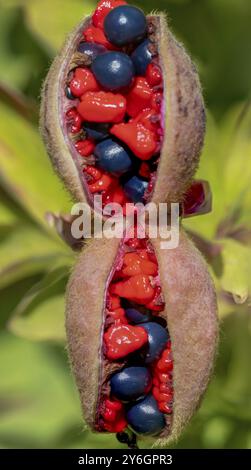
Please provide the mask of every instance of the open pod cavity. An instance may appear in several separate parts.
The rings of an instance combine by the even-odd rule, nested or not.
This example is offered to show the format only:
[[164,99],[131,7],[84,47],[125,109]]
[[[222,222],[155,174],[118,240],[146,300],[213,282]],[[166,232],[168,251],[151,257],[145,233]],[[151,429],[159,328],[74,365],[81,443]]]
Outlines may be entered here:
[[[217,341],[217,323],[215,291],[204,260],[185,233],[181,230],[179,247],[172,250],[161,250],[160,239],[92,240],[81,255],[71,277],[67,292],[66,327],[70,358],[80,394],[84,418],[94,432],[115,432],[119,439],[129,444],[138,439],[151,437],[154,446],[165,446],[177,438],[199,405],[211,375]],[[130,433],[135,437],[129,439]]]
[[[121,45],[112,43],[112,21],[106,23],[102,5],[102,1],[92,17],[85,18],[70,35],[60,53],[54,60],[43,87],[41,113],[41,131],[54,167],[77,202],[86,201],[93,207],[94,194],[102,194],[103,204],[117,202],[123,205],[127,202],[180,202],[189,186],[196,170],[203,142],[205,126],[205,114],[199,79],[195,68],[181,44],[177,42],[167,25],[166,18],[163,14],[146,16],[146,30],[136,39]],[[126,2],[110,1],[113,11],[129,7],[123,6]],[[113,17],[115,35],[120,32],[116,30],[116,21]],[[121,75],[116,71],[120,67]]]

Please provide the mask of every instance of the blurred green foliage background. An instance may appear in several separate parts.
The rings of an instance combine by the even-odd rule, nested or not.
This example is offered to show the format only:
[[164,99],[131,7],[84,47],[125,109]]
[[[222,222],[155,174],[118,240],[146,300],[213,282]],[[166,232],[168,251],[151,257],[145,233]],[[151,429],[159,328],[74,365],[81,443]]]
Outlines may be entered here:
[[[108,448],[121,447],[112,436],[93,436],[83,425],[77,395],[70,372],[65,347],[64,322],[64,291],[68,275],[76,257],[49,226],[44,216],[47,211],[68,213],[71,206],[70,198],[52,171],[38,132],[38,117],[40,88],[50,63],[66,34],[80,18],[94,8],[96,2],[89,0],[0,0],[0,290],[0,448]],[[251,276],[251,122],[250,99],[251,69],[251,0],[140,0],[135,3],[148,12],[156,8],[167,11],[171,27],[191,53],[199,68],[208,110],[208,130],[205,148],[198,176],[210,180],[214,197],[214,209],[211,214],[189,220],[184,223],[197,237],[210,263],[210,268],[217,287],[221,322],[221,340],[214,376],[201,408],[177,444],[178,448],[251,448],[251,303],[250,298]]]

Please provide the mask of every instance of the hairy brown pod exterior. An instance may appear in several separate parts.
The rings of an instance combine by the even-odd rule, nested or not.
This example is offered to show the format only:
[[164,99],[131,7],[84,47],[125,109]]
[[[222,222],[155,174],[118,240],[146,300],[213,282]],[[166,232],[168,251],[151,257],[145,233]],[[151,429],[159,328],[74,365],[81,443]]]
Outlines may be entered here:
[[[174,398],[172,428],[170,432],[162,433],[161,437],[155,439],[154,446],[164,446],[177,439],[190,418],[198,407],[211,375],[217,342],[218,331],[216,298],[214,288],[204,260],[199,252],[188,238],[184,231],[180,231],[180,244],[175,250],[160,250],[160,239],[151,240],[159,265],[159,272],[166,305],[164,314],[166,318],[172,344],[174,371],[173,379],[174,389]],[[104,300],[107,282],[119,248],[120,240],[93,240],[82,253],[72,275],[68,286],[66,314],[66,327],[70,357],[80,394],[84,417],[89,426],[94,430],[94,425],[100,385],[104,379],[103,375],[101,341],[103,333],[104,317]]]
[[[205,112],[201,89],[196,69],[182,46],[176,40],[168,28],[165,15],[160,14],[148,16],[148,22],[153,20],[158,22],[156,43],[158,47],[159,54],[164,80],[164,94],[165,100],[162,119],[165,134],[157,176],[154,190],[151,197],[151,202],[179,202],[188,187],[197,168],[198,162],[204,139],[205,125]],[[42,92],[41,117],[41,132],[54,167],[70,192],[77,201],[86,202],[91,202],[81,178],[82,172],[77,160],[77,155],[72,148],[66,129],[63,117],[65,111],[66,101],[64,93],[68,73],[73,68],[72,59],[83,30],[90,22],[90,17],[86,17],[70,35],[61,51],[54,61],[47,76]]]

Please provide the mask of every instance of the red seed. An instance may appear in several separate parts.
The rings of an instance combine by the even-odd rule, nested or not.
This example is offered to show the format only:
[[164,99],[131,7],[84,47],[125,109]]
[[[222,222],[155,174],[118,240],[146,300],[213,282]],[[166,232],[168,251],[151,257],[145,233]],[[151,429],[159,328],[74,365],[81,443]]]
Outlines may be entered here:
[[[155,253],[150,251],[151,252],[148,252],[149,259],[157,264],[158,264],[158,263]],[[160,291],[161,293],[161,289],[160,287]]]
[[118,401],[107,399],[106,398],[105,405],[106,409],[111,409],[117,411],[121,411],[123,407],[122,403]]
[[71,108],[66,114],[66,118],[69,123],[71,124],[71,128],[70,129],[71,133],[75,134],[79,132],[80,132],[82,125],[82,118],[80,114],[78,112],[76,108]]
[[152,392],[156,400],[160,403],[160,402],[169,403],[171,402],[173,397],[172,394],[166,393],[161,393],[157,386],[153,387],[153,392]]
[[171,397],[172,399],[173,395],[173,392],[171,384],[165,383],[161,383],[159,387],[159,391],[162,393],[168,393]]
[[87,43],[88,42],[97,43],[102,45],[106,47],[107,49],[112,50],[118,50],[117,47],[113,46],[108,40],[105,35],[102,29],[97,28],[94,26],[90,26],[90,27],[86,29],[83,33],[84,37]]
[[110,422],[114,422],[116,418],[116,411],[111,409],[106,409],[106,410],[103,415],[103,416],[105,420],[106,421]]
[[146,308],[158,312],[163,311],[165,307],[165,303],[164,302],[161,298],[161,290],[160,286],[156,286],[155,288],[155,292],[154,297],[152,301],[146,305]]
[[157,92],[153,94],[151,101],[151,108],[152,108],[156,111],[160,112],[161,108],[161,106],[163,98],[163,94],[161,92]]
[[161,383],[169,383],[167,382],[171,379],[170,378],[169,374],[165,373],[160,373],[159,372],[158,377]]
[[147,68],[146,73],[146,78],[150,86],[152,86],[152,87],[160,85],[162,81],[162,76],[160,67],[158,65],[151,63],[150,63]]
[[108,13],[113,9],[121,5],[123,5],[127,4],[127,2],[123,0],[101,0],[98,4],[96,9],[92,17],[93,25],[96,27],[103,28],[104,21]]
[[173,370],[173,364],[172,360],[166,360],[160,359],[162,360],[158,361],[157,367],[158,371],[162,372],[166,372],[165,373]]
[[125,314],[125,310],[122,308],[117,308],[119,309],[115,309],[113,312],[109,312],[109,317],[110,317],[115,321],[120,320],[120,323],[124,324],[128,324],[127,318],[126,318]]
[[159,400],[157,401],[164,402],[168,403],[171,402],[173,397],[171,396],[173,395],[165,392],[160,392],[159,395]]
[[159,391],[158,387],[154,386],[152,392],[153,395],[156,400],[159,401]]
[[118,308],[120,308],[121,304],[120,299],[118,296],[114,296],[110,295],[108,299],[108,308],[112,311]]
[[155,291],[154,290],[150,283],[149,277],[143,274],[139,274],[128,279],[124,281],[117,282],[111,286],[111,292],[115,294],[138,303],[141,304],[145,304],[149,302],[153,299]]
[[124,416],[123,416],[119,418],[113,423],[104,423],[104,427],[108,432],[112,433],[116,433],[121,432],[126,428],[128,423],[127,422]]
[[160,121],[158,115],[154,109],[147,108],[142,111],[133,119],[128,122],[132,122],[139,123],[141,124],[146,128],[153,132],[157,132],[160,127]]
[[121,205],[122,207],[127,201],[127,199],[123,190],[119,185],[118,187],[116,187],[111,191],[106,194],[103,194],[103,202],[104,206],[111,203],[116,203]]
[[123,96],[119,94],[115,94],[108,92],[101,91],[99,92],[88,92],[83,95],[81,99],[81,102],[78,106],[78,111],[84,120],[91,122],[107,123],[109,122],[113,123],[117,123],[122,121],[125,115],[126,109],[126,100]]
[[126,241],[126,245],[132,248],[140,248],[142,246],[141,242],[143,241],[137,238],[130,238]]
[[91,181],[94,182],[96,182],[102,177],[103,173],[102,171],[97,168],[93,166],[89,165],[90,166],[85,167],[83,171],[88,175],[91,177]]
[[140,258],[145,260],[149,260],[149,254],[146,249],[140,249],[142,250],[138,250],[137,253]]
[[94,183],[88,184],[90,192],[93,193],[104,191],[107,191],[113,183],[113,178],[108,174],[103,174],[103,175],[98,181]]
[[76,68],[75,70],[73,79],[71,80],[70,87],[71,91],[74,96],[78,97],[82,96],[85,92],[90,91],[96,91],[100,90],[100,87],[97,82],[93,74],[89,69],[85,68]]
[[157,361],[156,370],[159,372],[168,373],[172,371],[173,369],[173,359],[171,349],[171,342],[169,341],[166,348],[163,352],[158,362]]
[[143,110],[150,107],[151,100],[153,96],[153,93],[147,81],[144,77],[136,77],[134,84],[131,90],[127,96],[127,112],[131,117],[135,117]]
[[112,360],[116,360],[122,358],[135,351],[139,349],[147,343],[148,339],[148,335],[144,328],[136,326],[128,325],[124,325],[120,326],[111,326],[104,335],[104,340],[106,347],[106,355],[108,359]]
[[112,196],[112,202],[122,205],[126,203],[127,201],[127,199],[123,190],[121,187],[116,187],[118,188],[115,188],[113,193]]
[[116,182],[114,177],[113,177],[107,173],[103,172],[95,167],[90,165],[86,167],[85,167],[83,171],[85,173],[91,177],[91,181],[87,181],[90,192],[93,193],[103,191],[107,191],[110,187],[112,185]]
[[157,147],[157,140],[155,134],[149,130],[145,128],[142,124],[138,123],[130,122],[132,123],[125,123],[117,124],[112,127],[110,132],[118,138],[128,145],[128,146],[136,156],[142,160],[148,160],[155,154]]
[[75,147],[78,152],[81,156],[86,157],[87,157],[94,153],[93,152],[95,148],[95,145],[93,141],[88,139],[84,140],[81,140],[75,143]]
[[171,414],[172,412],[172,406],[167,404],[168,403],[162,402],[160,402],[159,405],[159,410],[163,412],[164,413]]
[[123,431],[127,426],[128,423],[127,422],[125,418],[126,417],[121,417],[121,418],[117,420],[114,424],[114,428],[113,428],[115,433],[119,433]]
[[160,383],[157,377],[155,375],[153,379],[153,383],[158,389],[160,385]]
[[158,266],[150,261],[143,259],[136,253],[127,253],[124,257],[124,266],[125,266],[122,270],[122,274],[126,276],[135,276],[133,275],[141,274],[156,275],[158,271]]

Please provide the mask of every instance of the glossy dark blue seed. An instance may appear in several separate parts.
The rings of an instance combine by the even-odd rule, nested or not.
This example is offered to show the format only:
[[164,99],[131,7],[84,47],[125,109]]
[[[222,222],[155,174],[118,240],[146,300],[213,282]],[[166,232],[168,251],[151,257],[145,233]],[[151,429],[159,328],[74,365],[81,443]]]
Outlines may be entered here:
[[76,98],[72,93],[70,88],[68,85],[65,90],[65,94],[68,99],[71,100],[75,100]]
[[127,197],[136,203],[138,202],[142,202],[143,200],[144,194],[148,186],[148,182],[145,181],[141,179],[136,176],[134,176],[126,182],[124,186],[124,190]]
[[104,28],[105,34],[108,39],[111,43],[120,47],[133,43],[138,43],[143,40],[146,34],[147,30],[147,23],[146,18],[142,10],[133,6],[125,5],[123,6],[119,6],[111,11],[106,17],[104,23]]
[[152,395],[149,395],[141,401],[133,405],[129,410],[126,415],[129,425],[133,431],[140,434],[151,435],[155,435],[159,433],[165,426],[165,421],[164,414],[159,411],[157,402]]
[[103,140],[109,136],[109,124],[97,123],[84,123],[83,129],[87,134],[88,138],[89,138],[98,142]]
[[130,309],[126,309],[125,312],[127,319],[131,322],[137,324],[147,322],[151,319],[151,315],[149,314],[144,314],[137,310],[133,308],[128,308]]
[[103,45],[99,44],[92,43],[88,42],[81,42],[78,47],[78,52],[86,54],[92,61],[98,56],[107,52],[107,50]]
[[114,91],[130,86],[135,75],[134,66],[129,56],[121,52],[110,52],[98,56],[94,61],[91,67],[96,79],[102,87],[107,90]]
[[132,164],[132,162],[129,154],[125,148],[112,139],[108,139],[98,144],[97,143],[94,153],[96,157],[98,163],[101,168],[109,172],[117,174],[122,174],[129,170]]
[[151,52],[150,51],[149,46],[151,46],[151,42],[147,39],[137,47],[133,53],[132,52],[131,58],[135,67],[136,75],[145,76],[146,71],[147,67],[152,60],[153,57]]
[[132,366],[124,369],[119,372],[115,373],[112,377],[110,381],[111,391],[112,395],[118,399],[124,402],[128,402],[141,398],[148,393],[151,387],[151,375],[147,368],[138,366]]
[[147,323],[143,323],[141,326],[147,331],[148,335],[148,344],[145,356],[145,362],[148,364],[159,358],[161,354],[165,348],[169,337],[168,331],[162,326],[155,322],[151,322]]

